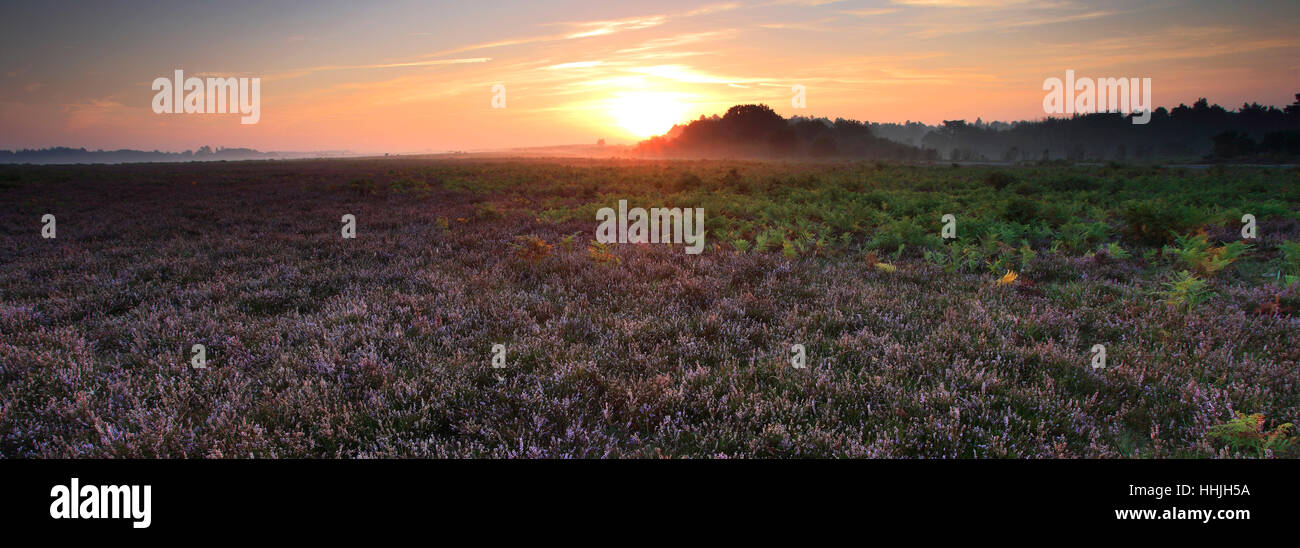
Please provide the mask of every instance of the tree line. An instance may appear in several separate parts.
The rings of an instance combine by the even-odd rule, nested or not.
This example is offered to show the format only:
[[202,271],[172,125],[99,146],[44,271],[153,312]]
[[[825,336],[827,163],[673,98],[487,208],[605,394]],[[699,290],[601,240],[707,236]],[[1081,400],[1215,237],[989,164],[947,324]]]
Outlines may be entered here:
[[38,149],[0,150],[0,163],[65,164],[88,163],[170,162],[262,159],[278,157],[276,153],[262,152],[247,148],[231,148],[203,146],[196,150],[186,150],[182,152],[145,151],[129,149],[107,150],[88,150],[84,148],[56,147]]
[[1249,102],[1232,111],[1202,98],[1190,105],[1155,109],[1148,124],[1132,124],[1132,114],[1099,113],[1012,123],[950,120],[934,127],[916,122],[882,124],[839,118],[782,117],[764,104],[733,105],[723,116],[704,116],[640,143],[634,150],[641,156],[688,157],[789,157],[887,159],[910,161],[998,161],[1002,162],[1069,161],[1224,161],[1291,162],[1300,159],[1300,93],[1293,104],[1281,108]]

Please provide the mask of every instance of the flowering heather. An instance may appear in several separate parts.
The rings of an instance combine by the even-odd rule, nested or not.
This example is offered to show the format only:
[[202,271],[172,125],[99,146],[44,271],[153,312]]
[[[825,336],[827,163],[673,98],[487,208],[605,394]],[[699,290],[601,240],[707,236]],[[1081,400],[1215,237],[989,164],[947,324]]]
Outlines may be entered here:
[[[1243,415],[1266,434],[1300,418],[1300,303],[1290,249],[1300,238],[1300,172],[1279,169],[1183,170],[1142,167],[974,167],[612,160],[446,161],[397,159],[2,168],[0,185],[0,457],[1292,457],[1281,440],[1261,450],[1220,432]],[[621,200],[651,206],[704,208],[708,243],[702,255],[685,254],[678,245],[596,244],[596,212]],[[1243,213],[1258,217],[1258,238],[1228,266],[1199,278],[1198,300],[1169,304],[1169,281],[1188,268],[1176,244],[1194,234],[1216,248],[1239,241]],[[206,346],[207,369],[189,367],[193,344]],[[57,216],[57,239],[41,238],[43,214]],[[356,216],[356,239],[340,238],[340,217]],[[956,217],[956,239],[939,237],[945,213]],[[791,345],[806,347],[806,369],[791,367]],[[1093,369],[1090,348],[1106,346],[1106,367]],[[507,347],[505,368],[491,367],[494,344]]]

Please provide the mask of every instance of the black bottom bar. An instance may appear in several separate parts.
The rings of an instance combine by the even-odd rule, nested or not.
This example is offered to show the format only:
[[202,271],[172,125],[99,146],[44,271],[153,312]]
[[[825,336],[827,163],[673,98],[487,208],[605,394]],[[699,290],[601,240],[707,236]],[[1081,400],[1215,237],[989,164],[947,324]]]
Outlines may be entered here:
[[[933,535],[1055,527],[1095,534],[1108,531],[1184,534],[1236,534],[1287,525],[1297,512],[1294,464],[1283,461],[674,461],[571,462],[551,461],[99,461],[8,461],[1,464],[7,486],[2,514],[8,529],[60,534],[70,532],[128,539],[201,534],[205,537],[240,537],[252,529],[301,536],[403,531],[428,534],[429,528],[528,531],[559,534],[565,523],[643,529],[650,522],[657,531],[689,520],[693,527],[759,528],[744,533],[813,528],[820,534],[837,528],[922,531]],[[148,528],[133,528],[136,518],[51,518],[52,488],[70,485],[74,477],[80,486],[150,485]],[[1156,515],[1118,519],[1116,511],[1155,509]],[[746,526],[723,518],[744,515]],[[1206,523],[1200,510],[1216,513]]]

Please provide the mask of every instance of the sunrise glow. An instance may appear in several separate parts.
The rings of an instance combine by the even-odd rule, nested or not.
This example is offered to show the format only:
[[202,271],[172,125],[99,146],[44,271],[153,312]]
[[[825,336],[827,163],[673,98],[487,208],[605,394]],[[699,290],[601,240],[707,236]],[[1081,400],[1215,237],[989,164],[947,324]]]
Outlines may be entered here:
[[[1273,2],[1272,13],[1209,3],[1192,10],[1169,4],[1099,0],[1047,3],[961,0],[893,1],[777,1],[765,2],[618,2],[577,8],[532,2],[508,2],[490,9],[444,2],[402,4],[379,10],[365,4],[327,3],[305,7],[268,6],[230,12],[209,35],[181,39],[171,33],[188,15],[169,12],[139,13],[131,33],[113,32],[99,9],[73,10],[51,18],[35,5],[16,5],[6,14],[12,30],[0,37],[9,68],[0,77],[0,149],[54,146],[181,150],[207,145],[267,150],[420,153],[588,143],[601,139],[628,145],[699,116],[719,114],[735,104],[764,103],[783,116],[831,116],[878,122],[1035,119],[1043,117],[1042,82],[1072,69],[1082,75],[1152,78],[1156,105],[1190,104],[1201,97],[1222,105],[1290,103],[1300,71],[1295,2]],[[155,78],[171,78],[176,69],[197,77],[261,78],[261,109],[257,124],[240,124],[240,116],[158,114],[150,109]],[[805,109],[791,103],[794,85],[807,89]],[[493,108],[494,85],[505,88],[504,108]]]
[[617,95],[609,100],[609,113],[619,127],[634,137],[644,138],[665,133],[676,123],[683,122],[688,106],[674,94],[662,92],[636,92]]

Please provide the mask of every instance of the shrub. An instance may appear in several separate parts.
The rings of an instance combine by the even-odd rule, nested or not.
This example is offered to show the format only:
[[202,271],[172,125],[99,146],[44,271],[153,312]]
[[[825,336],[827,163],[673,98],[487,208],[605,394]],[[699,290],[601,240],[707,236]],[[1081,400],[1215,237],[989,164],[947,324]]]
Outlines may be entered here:
[[378,193],[378,185],[369,179],[353,179],[348,185],[349,189],[362,195],[373,195]]
[[1062,226],[1058,234],[1058,238],[1066,250],[1077,253],[1093,248],[1108,236],[1109,228],[1105,223],[1095,222],[1091,223],[1081,222],[1071,222]]
[[886,225],[874,234],[867,246],[872,249],[893,251],[905,246],[915,247],[919,249],[936,249],[942,244],[938,235],[926,229],[912,219],[906,218]]
[[667,185],[667,190],[674,192],[684,192],[704,186],[702,179],[697,175],[690,172],[682,173],[673,183]]
[[1051,183],[1051,187],[1055,190],[1062,191],[1090,191],[1100,189],[1100,184],[1094,179],[1090,177],[1082,175],[1070,175],[1056,180]]
[[389,186],[392,191],[400,193],[411,192],[424,189],[424,184],[407,177],[403,177],[390,181]]
[[757,234],[755,238],[757,251],[775,250],[781,247],[785,239],[785,235],[784,231],[776,228],[767,228]]
[[1170,281],[1163,283],[1166,289],[1160,292],[1167,304],[1176,308],[1182,307],[1189,311],[1215,295],[1206,286],[1206,281],[1198,278],[1185,270],[1172,277]]
[[1300,242],[1288,241],[1282,241],[1278,247],[1283,262],[1282,267],[1284,273],[1292,275],[1300,275]]
[[732,189],[744,194],[750,193],[751,189],[743,177],[736,168],[730,168],[726,174],[719,179],[719,183],[722,188]]
[[985,176],[985,183],[990,186],[999,191],[1020,181],[1015,175],[1001,171],[994,171]]
[[943,268],[947,271],[950,260],[950,254],[938,251],[925,250],[923,253],[923,259],[928,263]]
[[1022,196],[1032,196],[1042,192],[1042,187],[1038,184],[1026,181],[1024,181],[1017,184],[1013,187],[1013,192]]
[[592,241],[587,249],[589,258],[595,263],[605,265],[618,264],[620,260],[612,251],[612,244],[606,244],[595,241]]
[[1258,413],[1249,415],[1238,412],[1235,418],[1226,423],[1211,426],[1207,437],[1220,442],[1237,451],[1250,451],[1261,457],[1267,456],[1271,453],[1289,453],[1300,449],[1299,438],[1293,437],[1290,432],[1293,427],[1292,423],[1284,423],[1277,426],[1272,430],[1265,430],[1265,415]]
[[560,243],[562,248],[566,251],[571,251],[575,243],[576,239],[577,233],[573,233],[562,237]]
[[797,242],[789,240],[783,240],[781,244],[782,246],[782,254],[788,258],[795,258],[800,254],[801,250],[797,243]]
[[1172,207],[1160,201],[1148,200],[1129,204],[1123,211],[1121,216],[1125,224],[1125,233],[1136,242],[1151,245],[1159,245],[1169,242],[1172,235],[1186,232],[1191,228],[1199,224],[1200,218],[1203,214],[1186,207]]
[[1012,222],[1028,225],[1032,224],[1039,219],[1040,212],[1038,203],[1034,200],[1022,197],[1016,197],[1008,202],[1003,211],[1003,219]]
[[1249,249],[1250,245],[1240,241],[1232,242],[1223,246],[1214,247],[1209,244],[1207,237],[1203,232],[1187,236],[1176,236],[1177,246],[1166,246],[1163,251],[1173,254],[1189,268],[1204,276],[1213,276],[1234,262]]
[[534,235],[528,235],[517,237],[518,242],[515,246],[515,253],[517,257],[530,263],[535,264],[549,256],[553,248],[551,244],[546,243],[544,239]]
[[1020,269],[1023,271],[1028,269],[1033,260],[1037,257],[1037,254],[1027,243],[1023,243],[1017,250],[1019,258]]
[[475,214],[480,218],[489,219],[496,219],[503,216],[503,210],[493,202],[483,202],[474,205]]

